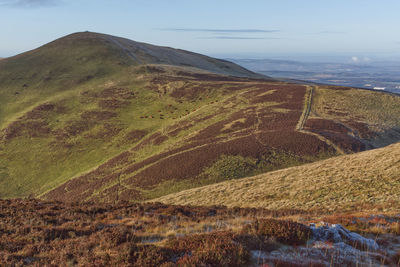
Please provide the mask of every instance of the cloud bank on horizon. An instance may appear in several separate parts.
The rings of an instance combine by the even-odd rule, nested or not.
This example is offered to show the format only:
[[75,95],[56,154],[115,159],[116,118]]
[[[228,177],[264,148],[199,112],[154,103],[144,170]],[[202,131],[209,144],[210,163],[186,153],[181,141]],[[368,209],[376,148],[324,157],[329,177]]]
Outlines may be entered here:
[[[279,33],[282,31],[278,30],[254,29],[226,29],[214,28],[216,29],[208,28],[161,28],[160,31],[166,31],[186,33],[207,33],[215,35],[204,37],[197,37],[197,39],[204,39],[227,40],[255,40],[280,39],[282,38],[260,36],[259,34]],[[252,36],[248,36],[247,34],[252,34]],[[253,36],[258,34],[259,36]]]
[[254,37],[236,36],[215,36],[211,37],[200,37],[197,39],[216,39],[225,40],[223,39],[230,40],[266,40],[270,39],[271,40],[277,39],[281,39],[283,38],[265,37]]
[[254,29],[219,29],[201,28],[163,28],[158,30],[167,31],[186,32],[204,32],[219,33],[217,34],[224,33],[269,33],[280,32],[280,30],[274,30]]

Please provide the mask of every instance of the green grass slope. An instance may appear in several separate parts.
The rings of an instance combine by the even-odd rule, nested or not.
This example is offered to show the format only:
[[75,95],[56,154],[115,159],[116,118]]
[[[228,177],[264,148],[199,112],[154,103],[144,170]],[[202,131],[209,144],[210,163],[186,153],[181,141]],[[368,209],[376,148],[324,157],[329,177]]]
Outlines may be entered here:
[[150,64],[164,64],[176,66],[185,66],[227,75],[255,77],[262,77],[230,62],[215,59],[186,51],[140,43],[113,36],[95,33],[86,32],[72,34],[45,45],[37,49],[9,58],[3,59],[0,64],[0,126],[4,126],[5,122],[13,120],[24,111],[29,110],[42,101],[46,101],[50,97],[55,97],[61,94],[66,94],[71,89],[76,92],[77,88],[81,85],[95,81],[96,83],[114,74],[121,74],[122,70],[130,66]]
[[260,207],[270,209],[296,209],[334,211],[374,210],[400,211],[400,198],[398,192],[400,192],[400,142],[383,148],[333,158],[318,162],[290,168],[239,180],[224,182],[199,188],[192,189],[159,198],[154,200],[170,204],[197,205],[225,205],[231,207]]
[[[158,108],[158,102],[153,105],[150,92],[143,91],[143,95],[135,96],[148,82],[143,80],[143,75],[152,72],[152,68],[140,67],[157,60],[152,54],[161,53],[167,57],[170,53],[177,57],[188,54],[193,63],[192,69],[199,71],[203,67],[216,71],[235,74],[235,69],[240,70],[242,75],[254,75],[234,64],[179,50],[143,44],[112,36],[93,33],[77,33],[62,38],[34,50],[0,61],[0,156],[1,197],[20,196],[38,192],[51,181],[52,186],[84,170],[90,169],[110,157],[123,151],[127,142],[136,141],[134,136],[131,141],[122,140],[116,145],[113,141],[122,128],[126,135],[132,127],[141,132],[140,137],[161,126],[159,121],[147,122],[132,121],[133,112],[141,113]],[[134,53],[120,47],[119,43],[130,44],[130,49],[136,49],[132,44],[136,44],[142,48],[135,51],[140,63],[133,59]],[[180,65],[172,58],[170,63],[166,58],[161,61],[172,65]],[[196,62],[208,61],[197,66]],[[136,98],[144,98],[133,102]]]
[[[399,127],[398,114],[400,98],[372,92],[368,99],[386,103],[383,109],[365,110],[367,115],[353,115],[350,104],[362,103],[364,91],[349,89],[351,100],[341,99],[338,88],[315,88],[308,86],[255,78],[254,74],[235,65],[189,52],[139,43],[107,35],[88,33],[78,33],[59,39],[38,49],[0,61],[0,197],[5,198],[33,195],[49,199],[74,201],[95,200],[105,201],[150,199],[189,188],[252,175],[322,159],[342,153],[351,153],[378,146],[385,139],[389,143],[400,139],[396,134]],[[325,102],[317,101],[322,96],[333,97],[343,105],[336,109],[349,113],[345,121],[330,117],[330,113],[318,111]],[[378,120],[367,113],[379,113]],[[379,118],[385,118],[385,124],[379,124]]]

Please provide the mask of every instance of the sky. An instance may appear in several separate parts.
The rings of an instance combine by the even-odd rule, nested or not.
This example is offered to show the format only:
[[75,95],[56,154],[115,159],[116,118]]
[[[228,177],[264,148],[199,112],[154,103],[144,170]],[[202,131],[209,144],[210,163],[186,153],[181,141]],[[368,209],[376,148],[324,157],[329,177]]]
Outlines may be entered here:
[[0,0],[0,57],[8,57],[37,47],[58,38],[74,32],[89,31],[105,33],[143,42],[183,49],[218,57],[245,58],[317,58],[321,56],[327,58],[344,57],[356,62],[368,61],[372,58],[383,58],[387,59],[400,58],[400,0],[246,0],[70,0]]

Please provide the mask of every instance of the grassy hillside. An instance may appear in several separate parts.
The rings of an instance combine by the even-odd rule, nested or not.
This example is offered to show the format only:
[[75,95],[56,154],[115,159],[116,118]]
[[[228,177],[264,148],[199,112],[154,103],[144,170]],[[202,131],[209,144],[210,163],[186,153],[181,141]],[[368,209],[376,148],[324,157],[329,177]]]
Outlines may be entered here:
[[[393,117],[387,118],[387,124],[393,123],[391,127],[377,126],[374,121],[367,118],[361,121],[357,116],[349,116],[344,124],[339,124],[323,114],[319,115],[319,120],[330,123],[310,125],[316,104],[308,100],[312,92],[312,101],[316,91],[322,91],[326,89],[279,83],[248,80],[233,80],[229,82],[219,77],[211,77],[201,76],[201,79],[191,80],[179,73],[178,77],[163,73],[152,84],[176,108],[184,104],[192,103],[179,118],[172,115],[172,122],[141,141],[131,148],[101,165],[93,170],[76,177],[43,196],[50,199],[65,200],[73,199],[84,200],[92,199],[103,200],[123,199],[128,200],[139,200],[157,197],[189,188],[210,184],[226,180],[239,178],[306,163],[339,154],[357,152],[369,148],[369,144],[379,135],[384,136],[388,128],[395,131],[399,124],[396,116],[400,101],[399,97],[389,96],[391,101],[386,100],[386,94],[372,93],[377,101],[385,100],[388,105],[380,112],[393,111]],[[366,92],[355,89],[348,89],[358,97],[351,97],[355,104]],[[171,117],[163,115],[162,120],[167,121]],[[335,88],[327,88],[331,91],[341,91]],[[185,86],[179,87],[180,82],[185,82]],[[369,135],[365,135],[363,131],[368,131]],[[160,119],[155,114],[153,118]]]
[[[124,146],[124,152],[112,158],[97,168],[75,178],[45,195],[46,198],[63,200],[74,199],[84,200],[91,199],[113,200],[117,198],[137,200],[155,197],[187,188],[264,172],[275,169],[296,165],[335,154],[335,150],[313,136],[295,131],[295,127],[302,113],[304,95],[307,87],[296,85],[261,81],[219,77],[194,74],[194,77],[179,71],[173,74],[163,73],[149,83],[149,87],[140,94],[148,94],[148,102],[144,102],[144,97],[138,94],[134,101],[142,101],[142,105],[136,104],[137,110],[133,118],[138,124],[123,135],[120,140],[126,140],[130,136],[134,136],[130,146]],[[123,117],[133,113],[126,110],[119,116]],[[155,123],[152,129],[142,127],[150,123]]]
[[231,207],[237,206],[242,207],[259,207],[271,209],[298,209],[331,211],[362,210],[382,209],[396,211],[400,211],[400,198],[398,192],[400,192],[400,142],[386,147],[350,155],[336,157],[318,162],[233,181],[229,181],[185,191],[159,198],[153,201],[189,205],[225,205]]
[[76,94],[79,90],[81,86],[88,86],[92,83],[98,84],[104,82],[104,78],[119,72],[123,69],[121,65],[132,63],[120,54],[120,50],[107,45],[95,38],[85,38],[79,35],[76,37],[70,36],[55,41],[37,49],[0,61],[0,126],[4,127],[8,123],[16,119],[23,114],[42,102],[64,97],[70,94]]
[[[364,91],[347,89],[345,98],[340,98],[343,88],[320,88],[255,78],[254,74],[231,63],[210,58],[189,52],[144,44],[107,35],[88,33],[79,33],[62,38],[40,48],[0,62],[0,197],[5,198],[33,195],[49,199],[82,201],[91,200],[109,201],[150,199],[198,186],[244,177],[327,158],[338,154],[356,152],[398,140],[400,98],[376,92],[368,93],[371,109],[365,108],[362,115],[351,110],[353,104],[361,105],[365,104]],[[336,112],[349,112],[345,120],[334,118],[328,111],[322,112],[331,97],[338,105]],[[380,109],[372,103],[374,99],[379,103],[386,103]],[[379,123],[382,118],[386,123]]]
[[[143,122],[135,114],[143,114],[150,111],[156,113],[158,109],[168,104],[162,102],[157,93],[147,89],[147,85],[154,76],[144,77],[155,70],[151,67],[140,67],[147,62],[152,62],[151,48],[166,55],[173,54],[176,58],[180,54],[190,54],[189,58],[194,61],[193,68],[183,68],[200,72],[195,63],[205,61],[199,68],[206,67],[218,72],[242,71],[242,75],[253,74],[234,64],[183,51],[131,42],[147,49],[148,54],[137,50],[141,63],[136,62],[117,44],[129,41],[112,36],[90,33],[77,33],[57,40],[42,47],[14,57],[2,60],[0,67],[0,156],[1,197],[22,196],[43,191],[58,184],[83,171],[90,169],[111,157],[122,152],[147,134],[165,125],[160,120]],[[179,64],[172,61],[162,61],[171,64]],[[130,45],[130,49],[136,48]]]
[[[337,143],[345,142],[349,137],[343,136],[343,133],[348,134],[354,139],[361,141],[360,148],[362,149],[381,147],[388,145],[400,140],[400,105],[398,105],[399,96],[384,92],[365,90],[358,90],[342,87],[326,87],[317,87],[313,95],[311,107],[311,113],[305,127],[313,132],[321,135]],[[348,146],[347,149],[352,150]]]
[[24,111],[29,110],[42,101],[59,96],[60,94],[65,95],[71,89],[75,92],[82,86],[92,83],[96,85],[106,82],[112,75],[117,74],[112,80],[118,80],[125,69],[130,66],[150,64],[165,64],[175,66],[182,66],[190,68],[195,68],[216,73],[238,76],[253,77],[263,77],[232,63],[181,50],[144,44],[117,37],[101,34],[87,32],[74,34],[61,38],[39,48],[1,61],[0,66],[0,126],[4,126],[4,122],[13,120]]

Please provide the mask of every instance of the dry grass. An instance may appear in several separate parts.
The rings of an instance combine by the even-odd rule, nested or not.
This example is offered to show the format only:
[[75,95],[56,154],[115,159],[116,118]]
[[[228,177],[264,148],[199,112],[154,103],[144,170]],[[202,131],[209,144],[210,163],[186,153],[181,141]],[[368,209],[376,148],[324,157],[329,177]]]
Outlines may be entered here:
[[367,209],[399,210],[400,198],[399,194],[400,190],[400,143],[383,148],[360,153],[332,158],[318,162],[268,173],[248,178],[224,182],[199,188],[184,191],[159,198],[154,200],[169,204],[202,205],[225,205],[229,207],[239,206],[244,207],[260,207],[272,209],[288,208],[311,209],[330,211],[358,210]]
[[[313,99],[312,112],[334,119],[341,117],[351,118],[352,117],[373,124],[379,125],[383,128],[394,127],[398,127],[400,124],[400,120],[399,116],[393,116],[393,114],[400,115],[400,108],[398,105],[398,96],[381,92],[355,89],[337,90],[326,88],[318,87],[314,94]],[[354,99],[358,99],[358,101],[354,101]]]
[[347,88],[340,90],[336,90],[333,88],[317,87],[314,91],[310,115],[311,118],[322,118],[332,120],[340,123],[352,130],[353,134],[365,143],[369,144],[375,147],[382,147],[397,142],[400,135],[399,131],[400,127],[400,108],[398,96],[381,92],[372,91]]

